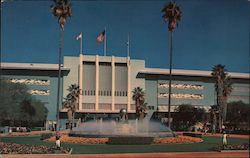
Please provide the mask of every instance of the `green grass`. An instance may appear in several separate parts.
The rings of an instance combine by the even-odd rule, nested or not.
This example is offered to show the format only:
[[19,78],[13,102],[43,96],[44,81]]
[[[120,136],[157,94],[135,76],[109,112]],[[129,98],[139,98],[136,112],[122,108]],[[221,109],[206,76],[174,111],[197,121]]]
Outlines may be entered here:
[[[142,153],[163,152],[206,152],[211,151],[210,147],[211,148],[222,144],[222,138],[220,137],[203,137],[204,141],[202,143],[182,144],[157,145],[84,145],[78,144],[62,143],[62,146],[67,147],[73,148],[73,154],[93,154],[114,153]],[[50,146],[55,144],[51,142],[41,141],[39,136],[26,136],[24,137],[1,137],[0,140],[4,142],[8,142],[22,144],[39,145],[43,145]],[[232,138],[228,138],[228,144],[240,144],[249,143],[249,140],[247,139]]]

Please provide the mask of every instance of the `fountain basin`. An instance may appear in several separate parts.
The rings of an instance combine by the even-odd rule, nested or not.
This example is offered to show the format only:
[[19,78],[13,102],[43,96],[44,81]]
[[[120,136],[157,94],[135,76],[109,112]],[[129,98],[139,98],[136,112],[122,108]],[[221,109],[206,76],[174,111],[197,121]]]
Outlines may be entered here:
[[144,121],[130,120],[122,122],[120,122],[112,120],[106,121],[99,120],[97,121],[93,121],[81,123],[78,127],[74,128],[73,129],[69,134],[69,136],[74,137],[79,137],[100,138],[114,138],[119,137],[128,138],[132,137],[133,138],[144,138],[165,137],[172,137],[176,135],[168,128],[159,122],[151,121]]

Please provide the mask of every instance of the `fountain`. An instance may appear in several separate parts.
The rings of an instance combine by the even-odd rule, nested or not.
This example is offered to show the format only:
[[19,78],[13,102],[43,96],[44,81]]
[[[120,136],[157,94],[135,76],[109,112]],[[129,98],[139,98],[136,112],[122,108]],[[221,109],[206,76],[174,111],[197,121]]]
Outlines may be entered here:
[[105,121],[101,119],[100,120],[96,120],[80,123],[78,127],[73,128],[73,129],[69,134],[69,136],[82,137],[102,138],[119,137],[169,137],[173,137],[174,135],[173,131],[172,131],[161,123],[160,122],[143,120],[128,120],[128,116],[127,111],[126,109],[121,109],[120,112],[120,121],[112,120]]
[[159,122],[154,121],[138,120],[128,120],[128,116],[127,111],[126,109],[121,109],[120,112],[120,120],[112,120],[104,121],[103,119],[90,121],[81,123],[78,127],[73,128],[73,129],[69,134],[69,136],[74,137],[100,138],[109,138],[109,140],[108,144],[151,144],[154,138],[157,137],[174,137],[175,135],[172,131],[161,123]]

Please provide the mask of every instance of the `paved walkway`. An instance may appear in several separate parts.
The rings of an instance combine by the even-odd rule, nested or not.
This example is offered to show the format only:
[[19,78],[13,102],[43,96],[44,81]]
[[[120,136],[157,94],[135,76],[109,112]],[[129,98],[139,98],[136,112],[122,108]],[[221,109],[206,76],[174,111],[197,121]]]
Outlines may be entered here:
[[[246,135],[234,134],[228,134],[227,133],[228,137],[236,138],[249,139],[250,137],[250,135]],[[204,136],[221,136],[224,134],[218,133],[213,134],[211,133],[197,132],[186,132],[188,133],[193,133],[202,134]],[[180,134],[185,133],[185,132],[177,132],[175,133]]]
[[[93,158],[202,158],[248,158],[249,156],[249,151],[245,151],[243,152],[196,152],[168,153],[145,153],[117,154],[92,154],[72,155],[56,155],[49,154],[51,155],[46,155],[46,158]],[[3,158],[44,158],[45,155],[37,155],[34,154],[30,155],[2,155]]]

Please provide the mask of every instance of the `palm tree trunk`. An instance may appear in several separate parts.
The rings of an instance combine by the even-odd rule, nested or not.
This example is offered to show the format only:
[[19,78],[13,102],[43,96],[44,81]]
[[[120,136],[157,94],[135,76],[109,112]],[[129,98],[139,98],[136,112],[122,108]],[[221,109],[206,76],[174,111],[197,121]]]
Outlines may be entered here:
[[74,124],[75,112],[72,111],[72,129],[74,126]]
[[56,120],[57,118],[56,132],[60,131],[59,130],[59,114],[60,98],[60,88],[61,72],[61,66],[62,50],[62,29],[60,29],[60,34],[59,49],[59,62],[58,66],[59,70],[58,75],[58,86],[57,101],[57,111]]
[[168,104],[168,125],[169,129],[171,128],[171,124],[170,120],[171,116],[170,108],[171,104],[171,88],[172,74],[172,36],[173,32],[171,30],[170,32],[170,64],[169,68],[170,66],[169,71],[169,89]]
[[72,119],[73,115],[72,117],[72,112],[69,108],[67,112],[68,118],[68,122],[70,131],[72,128]]
[[139,108],[138,110],[139,106],[139,101],[140,100],[136,99],[136,119],[139,119]]
[[223,120],[226,121],[227,109],[227,97],[223,97]]

